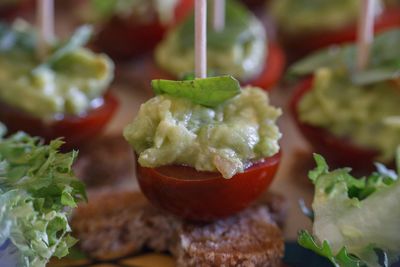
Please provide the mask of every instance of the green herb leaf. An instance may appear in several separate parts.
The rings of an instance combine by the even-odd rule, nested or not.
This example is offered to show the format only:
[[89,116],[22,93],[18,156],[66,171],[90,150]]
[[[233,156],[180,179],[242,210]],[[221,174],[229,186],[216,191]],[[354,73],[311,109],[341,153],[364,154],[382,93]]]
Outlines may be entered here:
[[46,65],[51,65],[58,60],[67,54],[77,49],[86,45],[90,39],[93,31],[92,27],[88,25],[84,25],[84,26],[79,27],[70,38],[69,40],[68,40],[57,48],[55,50],[47,60],[42,63],[41,66]]
[[321,50],[294,64],[289,70],[289,76],[301,76],[314,73],[318,69],[324,67],[328,67],[337,71],[345,71],[349,73],[354,83],[360,85],[365,85],[388,80],[400,78],[400,51],[397,46],[400,42],[400,29],[393,29],[380,34],[375,38],[371,48],[370,60],[367,69],[359,73],[355,72],[356,45],[344,45]]
[[68,249],[77,241],[69,235],[71,231],[67,217],[71,208],[75,207],[78,201],[87,199],[83,184],[75,177],[72,171],[72,164],[78,153],[72,152],[63,154],[58,151],[63,142],[59,140],[52,141],[49,145],[44,145],[40,139],[21,132],[6,138],[0,137],[0,245],[9,240],[18,250],[21,258],[20,262],[22,267],[44,266],[52,256],[63,257],[68,253]]
[[219,77],[213,77],[200,79],[180,81],[162,80],[153,80],[151,84],[153,89],[156,94],[167,94],[172,96],[185,98],[190,100],[194,103],[210,107],[215,107],[240,93],[241,88],[239,82],[234,78],[230,76],[221,76]]

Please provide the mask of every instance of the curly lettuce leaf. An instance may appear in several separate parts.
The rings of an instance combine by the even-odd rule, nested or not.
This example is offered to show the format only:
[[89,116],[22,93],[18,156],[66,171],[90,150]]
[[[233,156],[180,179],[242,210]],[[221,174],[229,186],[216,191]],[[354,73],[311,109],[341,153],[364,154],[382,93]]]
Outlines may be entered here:
[[294,64],[289,71],[289,75],[298,76],[308,75],[313,73],[318,69],[325,67],[331,68],[335,70],[343,70],[351,74],[352,81],[356,84],[361,85],[365,85],[383,81],[391,80],[400,78],[400,74],[399,70],[400,66],[400,51],[397,46],[400,42],[400,29],[393,29],[380,34],[375,38],[371,48],[371,53],[368,68],[361,72],[355,72],[356,66],[356,48],[354,44],[331,47],[321,50]]
[[60,153],[59,149],[63,142],[59,140],[52,141],[49,145],[44,145],[39,138],[31,137],[24,133],[20,132],[7,138],[0,137],[0,245],[9,240],[19,251],[20,261],[18,266],[28,267],[44,266],[53,255],[60,258],[68,254],[68,249],[74,245],[76,240],[70,236],[71,230],[67,219],[70,209],[76,207],[78,201],[87,199],[83,184],[74,176],[71,167],[73,162],[77,155],[74,151],[66,154]]
[[[299,233],[299,243],[303,246],[314,251],[319,254],[326,257],[336,266],[350,267],[357,266],[386,266],[398,260],[400,255],[400,208],[398,204],[400,199],[400,182],[396,173],[379,164],[378,171],[373,173],[369,176],[358,180],[350,174],[350,169],[346,168],[329,171],[328,166],[323,158],[319,155],[314,155],[318,167],[309,173],[310,180],[315,184],[315,194],[312,207],[314,212],[313,236],[303,231]],[[381,263],[382,254],[387,264]]]
[[355,257],[349,255],[348,251],[344,247],[335,255],[332,251],[331,247],[327,241],[323,241],[322,245],[318,245],[311,234],[303,230],[299,232],[298,243],[305,248],[309,249],[321,256],[325,257],[330,260],[333,265],[336,266],[354,267],[358,267],[362,266],[362,262]]
[[179,81],[163,80],[153,80],[151,84],[153,89],[156,94],[167,94],[172,96],[185,98],[190,100],[194,103],[210,107],[214,107],[239,94],[241,89],[238,81],[231,76],[221,76],[217,77],[212,77],[201,79]]

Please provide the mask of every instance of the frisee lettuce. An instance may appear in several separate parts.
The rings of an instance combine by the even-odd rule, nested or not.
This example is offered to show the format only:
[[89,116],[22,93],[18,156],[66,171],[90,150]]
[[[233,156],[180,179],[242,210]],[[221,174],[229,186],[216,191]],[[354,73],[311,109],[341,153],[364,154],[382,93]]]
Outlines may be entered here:
[[[71,230],[67,219],[70,209],[76,206],[78,201],[87,199],[83,184],[74,176],[71,167],[77,155],[75,151],[63,154],[58,151],[63,142],[59,140],[54,140],[48,145],[44,145],[40,139],[21,132],[15,134],[7,138],[4,137],[5,130],[0,130],[0,181],[0,245],[9,240],[18,249],[20,258],[18,267],[44,267],[51,257],[55,256],[60,258],[68,254],[68,249],[74,245],[76,241],[70,234]],[[0,129],[4,128],[0,123]]]
[[[397,173],[388,169],[383,165],[377,164],[378,170],[367,177],[357,179],[350,174],[350,169],[346,168],[330,171],[326,162],[322,156],[314,155],[317,167],[309,173],[309,177],[315,186],[315,194],[312,206],[314,213],[313,235],[305,231],[300,231],[298,241],[300,245],[328,258],[336,266],[346,267],[367,266],[388,266],[400,258],[400,198],[399,163]],[[397,162],[400,158],[400,152],[398,149]]]

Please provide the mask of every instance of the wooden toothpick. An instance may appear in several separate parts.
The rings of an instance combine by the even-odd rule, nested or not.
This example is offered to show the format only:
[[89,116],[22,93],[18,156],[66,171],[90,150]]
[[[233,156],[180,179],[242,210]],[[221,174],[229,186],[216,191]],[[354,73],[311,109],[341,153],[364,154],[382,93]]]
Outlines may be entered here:
[[206,19],[207,13],[207,0],[195,0],[195,76],[198,78],[207,78],[207,47],[206,43],[207,41],[207,28],[206,30],[207,24],[207,17]]
[[213,25],[214,31],[218,32],[222,32],[224,30],[225,26],[225,0],[214,0],[213,13]]
[[37,50],[38,56],[42,59],[46,57],[49,51],[49,45],[53,42],[54,38],[54,0],[37,0],[37,27],[39,32],[38,37],[38,43]]
[[374,16],[375,14],[374,9],[374,5],[373,0],[360,0],[362,1],[359,20],[358,26],[357,47],[357,71],[359,72],[363,70],[367,67],[369,58],[370,51],[370,47],[373,41],[374,35]]

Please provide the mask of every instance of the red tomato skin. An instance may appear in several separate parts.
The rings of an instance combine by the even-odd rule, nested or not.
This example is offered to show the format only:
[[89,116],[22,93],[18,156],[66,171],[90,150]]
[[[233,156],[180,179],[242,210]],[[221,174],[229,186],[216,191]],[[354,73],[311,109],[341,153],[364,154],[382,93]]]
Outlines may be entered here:
[[[275,43],[269,43],[268,46],[268,55],[266,59],[265,67],[263,69],[261,74],[256,78],[252,79],[248,81],[240,81],[241,85],[244,86],[250,85],[259,87],[267,91],[271,91],[279,81],[284,71],[286,59],[283,51],[279,45]],[[171,74],[157,66],[155,62],[150,62],[152,63],[148,63],[149,72],[151,80],[156,79],[162,79],[174,80],[178,79]]]
[[317,127],[300,121],[298,113],[298,106],[302,98],[312,87],[313,79],[312,77],[308,77],[298,83],[290,101],[290,110],[293,118],[298,128],[307,141],[312,145],[316,153],[323,155],[327,160],[331,167],[337,168],[342,167],[352,167],[357,173],[369,173],[376,168],[374,168],[374,163],[379,153],[374,150],[362,147],[353,143],[348,139],[338,137],[334,135],[327,130],[321,127]]
[[175,21],[170,25],[163,25],[158,19],[147,22],[149,23],[138,22],[133,20],[123,19],[118,17],[114,17],[106,24],[102,28],[98,34],[94,42],[94,47],[99,50],[103,51],[109,55],[114,59],[119,60],[128,60],[134,57],[139,56],[143,53],[152,51],[155,47],[163,38],[165,33],[169,27],[171,27],[184,19],[192,9],[194,4],[193,0],[181,0],[175,10]]
[[[249,168],[243,173],[238,173],[230,179],[225,179],[218,173],[202,172],[198,172],[193,168],[181,166],[172,166],[156,168],[151,168],[141,167],[138,163],[136,168],[137,178],[142,191],[152,204],[177,216],[186,219],[194,221],[209,221],[230,216],[246,208],[254,201],[268,188],[271,183],[280,163],[281,154],[280,152],[275,155],[266,159],[261,163],[255,164]],[[169,175],[165,175],[163,168],[169,168],[169,173],[175,173],[175,177]],[[175,178],[177,175],[189,178],[186,179]],[[200,180],[198,177],[204,177]]]
[[[300,32],[296,35],[292,35],[281,33],[281,40],[287,50],[291,52],[293,58],[298,58],[317,50],[335,44],[341,44],[356,41],[357,26],[353,24],[336,30],[314,32],[308,33]],[[400,27],[400,7],[386,9],[376,20],[374,27],[374,32],[377,33],[390,29]]]
[[4,104],[5,103],[0,103],[0,122],[3,122],[7,127],[9,133],[14,133],[18,131],[24,131],[33,136],[41,136],[47,143],[56,138],[63,137],[63,139],[66,143],[63,147],[63,149],[67,150],[81,147],[88,141],[100,133],[101,131],[112,118],[118,107],[118,101],[112,93],[108,92],[104,97],[104,104],[97,108],[90,111],[86,114],[81,116],[65,116],[64,118],[47,123],[40,119],[33,117],[26,113]]

